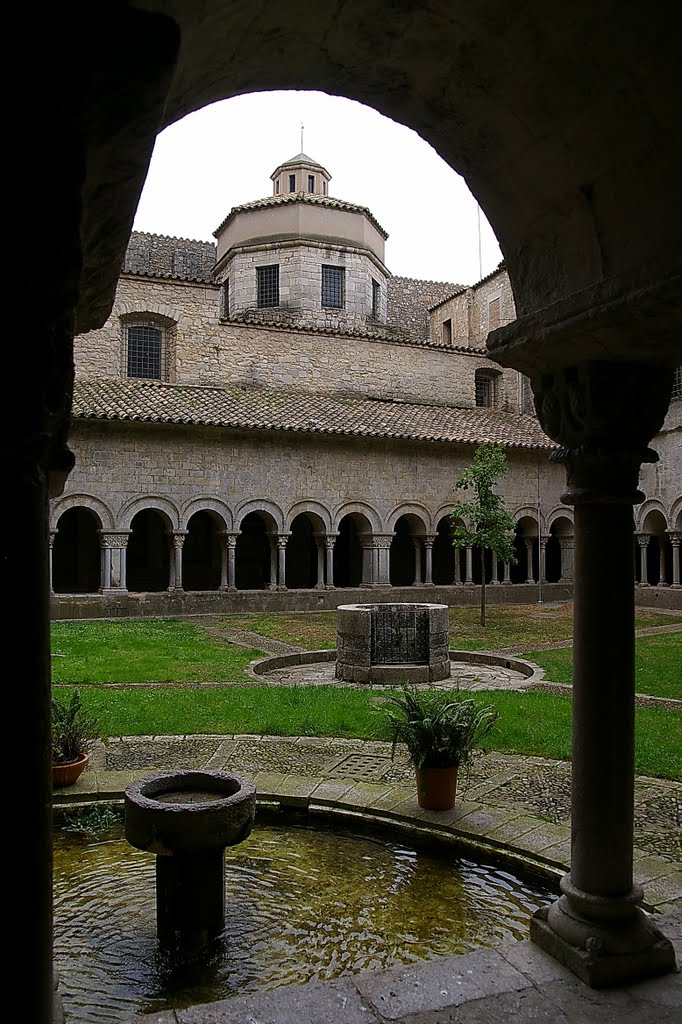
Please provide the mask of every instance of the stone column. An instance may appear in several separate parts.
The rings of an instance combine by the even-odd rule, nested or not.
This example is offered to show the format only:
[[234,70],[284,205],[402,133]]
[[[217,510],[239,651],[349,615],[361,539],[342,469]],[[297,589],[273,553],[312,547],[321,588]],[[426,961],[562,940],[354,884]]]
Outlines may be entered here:
[[277,590],[282,591],[287,590],[286,583],[286,546],[291,533],[280,533],[277,537],[278,565],[277,568]]
[[268,538],[270,546],[270,578],[267,587],[270,590],[277,590],[278,560],[277,538],[275,534],[268,533]]
[[222,543],[221,548],[221,577],[220,590],[232,592],[236,590],[236,545],[239,532],[229,531],[222,531],[220,535]]
[[429,587],[433,586],[433,546],[436,536],[428,535],[424,537],[425,561],[425,568],[424,585]]
[[127,593],[127,548],[130,531],[125,534],[120,536],[119,557],[119,590]]
[[511,568],[511,562],[504,562],[503,567],[503,584],[508,585],[512,583],[510,574]]
[[657,586],[662,587],[667,587],[668,583],[666,579],[665,548],[665,534],[662,533],[658,535],[659,551],[659,580]]
[[120,593],[126,591],[126,573],[125,554],[129,537],[131,531],[109,531],[99,530],[102,556],[102,572],[100,588],[101,593]]
[[682,586],[681,582],[680,559],[680,551],[682,543],[682,533],[675,531],[667,531],[669,535],[672,548],[672,580],[671,589],[678,589]]
[[365,587],[372,586],[378,575],[378,556],[373,539],[359,540],[362,552],[362,560],[361,579],[360,586]]
[[531,939],[593,987],[620,985],[676,969],[673,946],[641,909],[642,890],[633,883],[634,754],[635,687],[634,683],[633,504],[645,499],[637,487],[640,465],[659,458],[646,444],[661,427],[669,400],[672,374],[653,366],[612,363],[587,363],[532,380],[539,418],[545,432],[563,447],[552,458],[566,465],[567,489],[561,500],[575,506],[574,654],[573,663],[572,839],[570,872],[561,881],[562,897],[548,908],[540,909],[531,920]]
[[415,555],[415,574],[413,584],[414,587],[419,587],[422,583],[422,566],[421,562],[422,546],[421,538],[413,538],[413,544]]
[[463,585],[461,577],[461,548],[456,547],[454,550],[454,576],[453,581],[454,585],[459,586]]
[[527,553],[527,573],[526,584],[534,584],[535,582],[533,570],[533,551],[534,537],[523,536],[523,540],[525,544]]
[[539,565],[540,579],[543,585],[548,582],[546,576],[546,552],[549,535],[541,535],[539,539]]
[[325,538],[326,560],[326,589],[335,589],[334,578],[334,562],[333,557],[335,545],[338,534],[327,534]]
[[650,539],[650,535],[642,533],[635,534],[639,547],[640,573],[640,581],[639,586],[645,587],[649,587],[648,576],[648,565],[647,552]]
[[572,583],[574,578],[574,540],[573,536],[560,535],[559,540],[561,551],[561,569],[560,582],[568,582]]
[[325,555],[325,535],[317,533],[314,536],[317,551],[316,578],[315,589],[324,589]]
[[386,587],[390,586],[390,548],[395,534],[389,534],[383,535],[379,534],[374,536],[375,548],[377,561],[376,566],[376,574],[374,582],[374,586]]
[[473,584],[473,549],[471,545],[467,545],[465,549],[465,584]]
[[174,531],[170,534],[172,546],[171,580],[168,591],[182,591],[182,552],[184,541],[189,531]]
[[496,552],[492,552],[492,572],[491,585],[500,585],[499,572],[499,561],[495,553]]
[[53,553],[54,543],[57,532],[57,530],[49,530],[49,543],[48,564],[49,586],[50,594],[54,593],[53,582]]

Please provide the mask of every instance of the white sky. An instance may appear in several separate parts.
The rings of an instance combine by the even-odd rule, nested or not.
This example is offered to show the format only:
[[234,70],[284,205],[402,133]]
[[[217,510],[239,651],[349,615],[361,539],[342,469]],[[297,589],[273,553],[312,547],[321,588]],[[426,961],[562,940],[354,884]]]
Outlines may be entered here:
[[304,124],[303,152],[324,166],[331,175],[330,195],[368,208],[389,235],[386,245],[386,266],[394,275],[470,285],[496,268],[502,257],[496,238],[465,183],[416,132],[355,101],[318,92],[290,91],[248,94],[217,103],[191,114],[164,130],[158,137],[133,229],[195,240],[214,241],[213,233],[232,207],[272,194],[271,172],[301,150],[301,124]]

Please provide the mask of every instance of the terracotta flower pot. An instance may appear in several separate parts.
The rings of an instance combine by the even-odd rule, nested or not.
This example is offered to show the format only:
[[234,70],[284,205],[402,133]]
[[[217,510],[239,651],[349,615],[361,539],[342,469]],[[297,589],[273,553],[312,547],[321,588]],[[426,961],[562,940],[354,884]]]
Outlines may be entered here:
[[439,810],[451,809],[455,803],[457,779],[457,766],[442,768],[415,768],[418,805],[424,809]]
[[59,764],[53,764],[53,787],[61,787],[71,785],[75,783],[87,766],[89,759],[89,754],[84,754],[78,759],[72,762]]

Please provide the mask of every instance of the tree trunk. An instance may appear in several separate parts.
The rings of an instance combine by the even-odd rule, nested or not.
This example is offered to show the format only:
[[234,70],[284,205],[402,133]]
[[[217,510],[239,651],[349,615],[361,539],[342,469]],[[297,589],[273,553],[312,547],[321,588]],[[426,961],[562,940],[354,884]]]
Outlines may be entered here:
[[486,578],[485,555],[485,549],[482,545],[480,549],[481,567],[481,594],[480,617],[480,625],[485,628],[486,622]]

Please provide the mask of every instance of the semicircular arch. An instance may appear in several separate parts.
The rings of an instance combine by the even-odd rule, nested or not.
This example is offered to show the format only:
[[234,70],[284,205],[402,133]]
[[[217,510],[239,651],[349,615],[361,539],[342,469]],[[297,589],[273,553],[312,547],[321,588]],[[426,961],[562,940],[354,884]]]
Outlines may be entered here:
[[394,532],[397,521],[403,516],[414,517],[421,522],[425,534],[430,534],[434,532],[432,517],[428,509],[420,503],[416,502],[410,502],[395,506],[387,516],[385,520],[386,526],[385,533]]
[[180,518],[178,509],[173,502],[166,498],[158,496],[144,496],[146,497],[133,499],[122,508],[119,516],[121,529],[130,529],[134,517],[142,511],[151,510],[158,512],[165,517],[171,530],[180,530]]
[[229,531],[233,529],[233,515],[226,503],[219,499],[209,496],[193,498],[183,507],[180,518],[181,529],[185,530],[188,529],[188,524],[193,515],[201,511],[210,511],[220,518],[223,525],[223,529]]
[[285,532],[285,518],[281,507],[270,499],[262,498],[260,499],[251,499],[238,506],[235,510],[234,519],[234,527],[238,530],[245,517],[251,513],[256,513],[261,514],[269,521],[269,525],[279,533]]
[[62,515],[67,511],[74,508],[85,508],[97,516],[102,530],[114,530],[114,515],[105,502],[98,498],[85,494],[70,494],[57,499],[52,505],[50,511],[50,521],[49,526],[50,530],[58,530],[58,522]]
[[332,522],[334,530],[338,532],[341,520],[348,515],[356,514],[361,515],[368,521],[373,533],[383,533],[381,519],[376,510],[366,503],[357,501],[350,502],[345,502],[334,511]]
[[324,505],[318,501],[310,499],[304,499],[291,506],[286,516],[287,530],[291,530],[292,522],[300,515],[308,513],[318,518],[321,522],[326,533],[330,533],[332,528],[332,512]]

